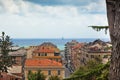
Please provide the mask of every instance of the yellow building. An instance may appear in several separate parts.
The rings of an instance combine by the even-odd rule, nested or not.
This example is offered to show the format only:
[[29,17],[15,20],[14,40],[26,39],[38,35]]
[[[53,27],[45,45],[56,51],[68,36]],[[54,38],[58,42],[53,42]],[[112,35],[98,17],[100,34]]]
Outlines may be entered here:
[[97,46],[93,46],[95,47],[89,47],[89,49],[85,51],[86,50],[81,50],[79,56],[81,60],[81,64],[86,64],[86,62],[90,61],[88,60],[92,60],[101,61],[99,62],[103,61],[101,62],[105,64],[110,60],[111,52],[110,50],[106,50],[102,47],[104,49],[102,49]]
[[111,52],[107,51],[100,51],[102,52],[98,51],[99,52],[95,51],[96,52],[92,51],[94,52],[90,51],[85,55],[87,56],[85,56],[87,61],[90,60],[95,59],[96,60],[101,59],[102,60],[102,64],[103,62],[104,64],[108,62],[110,58],[111,54]]
[[42,73],[47,77],[46,80],[48,80],[49,77],[53,75],[59,76],[61,79],[64,78],[65,74],[65,69],[62,64],[62,59],[60,55],[60,50],[53,44],[49,42],[46,42],[38,46],[31,46],[28,50],[26,63],[25,61],[25,80],[29,80],[27,79],[28,73],[29,71],[36,72],[39,70],[41,70]]
[[60,77],[61,79],[65,77],[64,76],[65,73],[63,65],[59,62],[53,61],[54,60],[44,59],[27,59],[25,63],[25,80],[29,80],[27,79],[28,73],[29,71],[36,72],[39,70],[41,70],[42,73],[46,76],[46,80],[48,80],[48,78],[52,75],[56,75]]
[[32,56],[33,59],[47,59],[54,60],[58,62],[62,62],[62,59],[60,55],[60,51],[54,44],[47,42],[49,43],[44,43],[39,46],[33,51]]
[[27,50],[27,59],[33,58],[32,57],[33,51],[39,47],[37,46],[31,46],[25,50]]

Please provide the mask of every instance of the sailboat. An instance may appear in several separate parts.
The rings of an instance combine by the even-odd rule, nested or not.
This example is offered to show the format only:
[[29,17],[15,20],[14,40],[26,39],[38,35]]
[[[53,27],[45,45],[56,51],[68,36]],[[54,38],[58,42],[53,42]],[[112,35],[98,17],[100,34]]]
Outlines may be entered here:
[[62,40],[64,40],[64,37],[62,37]]

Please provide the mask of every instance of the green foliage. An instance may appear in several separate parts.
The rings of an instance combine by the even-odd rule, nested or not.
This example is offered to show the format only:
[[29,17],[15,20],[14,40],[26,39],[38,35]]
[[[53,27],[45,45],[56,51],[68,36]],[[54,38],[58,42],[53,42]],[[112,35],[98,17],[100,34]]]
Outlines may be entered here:
[[9,46],[10,48],[11,44],[9,36],[6,36],[4,32],[2,32],[2,36],[0,38],[0,73],[3,72],[8,72],[8,67],[11,67],[12,65],[12,58],[8,55],[10,54],[8,54],[10,50],[9,51]]
[[95,30],[97,31],[101,31],[101,30],[105,29],[105,34],[107,34],[107,29],[108,31],[109,26],[88,26],[91,27]]
[[108,47],[106,47],[105,50],[111,50],[112,48],[112,46]]
[[102,57],[100,56],[95,56],[95,60],[97,64],[101,64],[102,60]]
[[35,80],[35,74],[30,71],[28,73],[28,80]]
[[32,73],[34,72],[30,71],[28,73],[28,80],[45,80],[46,76],[42,73],[41,72],[39,69],[38,72]]
[[63,80],[73,80],[71,79],[78,80],[108,80],[109,66],[110,64],[109,63],[105,64],[96,63],[95,61],[89,61],[86,66],[82,67],[81,67],[72,74],[70,78],[66,79]]
[[61,80],[60,77],[56,76],[50,76],[48,80]]

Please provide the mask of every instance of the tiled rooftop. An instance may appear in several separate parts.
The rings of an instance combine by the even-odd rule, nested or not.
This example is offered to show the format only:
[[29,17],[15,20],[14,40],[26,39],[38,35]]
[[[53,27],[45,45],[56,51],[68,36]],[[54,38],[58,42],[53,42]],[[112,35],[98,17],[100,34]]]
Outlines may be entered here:
[[57,48],[57,46],[50,42],[45,42],[39,46],[53,46],[51,47]]
[[18,50],[22,47],[17,46],[13,46],[9,48],[12,50]]
[[14,66],[7,68],[9,69],[8,72],[11,73],[21,73],[22,71],[22,66]]
[[55,51],[51,49],[45,47],[43,48],[41,47],[37,49],[33,52],[36,53],[54,53]]
[[32,52],[37,53],[50,53],[59,52],[59,49],[55,47],[50,46],[52,45],[48,46],[44,45],[46,46],[40,46]]
[[61,56],[36,56],[33,58],[42,58],[51,59],[49,58],[55,59],[56,58],[61,59]]
[[62,64],[58,62],[52,60],[46,59],[27,59],[25,62],[25,66],[48,66],[46,67],[53,66],[57,66],[62,67]]
[[79,43],[77,44],[73,46],[72,45],[72,49],[77,49],[81,48],[84,44],[83,43]]
[[22,49],[19,50],[11,52],[9,52],[9,55],[12,56],[22,56],[26,54],[26,50]]

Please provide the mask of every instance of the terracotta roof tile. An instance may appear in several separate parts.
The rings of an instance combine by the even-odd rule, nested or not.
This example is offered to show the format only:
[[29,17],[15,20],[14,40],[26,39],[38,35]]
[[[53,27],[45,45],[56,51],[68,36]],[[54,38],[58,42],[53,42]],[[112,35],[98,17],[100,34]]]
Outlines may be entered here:
[[25,62],[25,66],[62,66],[62,64],[58,62],[52,60],[46,59],[27,59]]
[[56,45],[52,45],[54,44],[47,42],[49,43],[46,42],[42,44],[36,48],[33,52],[34,53],[55,53],[53,52],[59,53],[60,52]]
[[38,47],[37,49],[32,52],[37,53],[54,53],[56,51],[54,49],[47,47]]
[[82,47],[84,45],[81,43],[79,43],[77,44],[73,46],[72,45],[72,49],[78,49]]
[[54,53],[54,50],[50,50],[46,49],[42,50],[43,49],[39,49],[39,50],[32,51],[35,53]]

